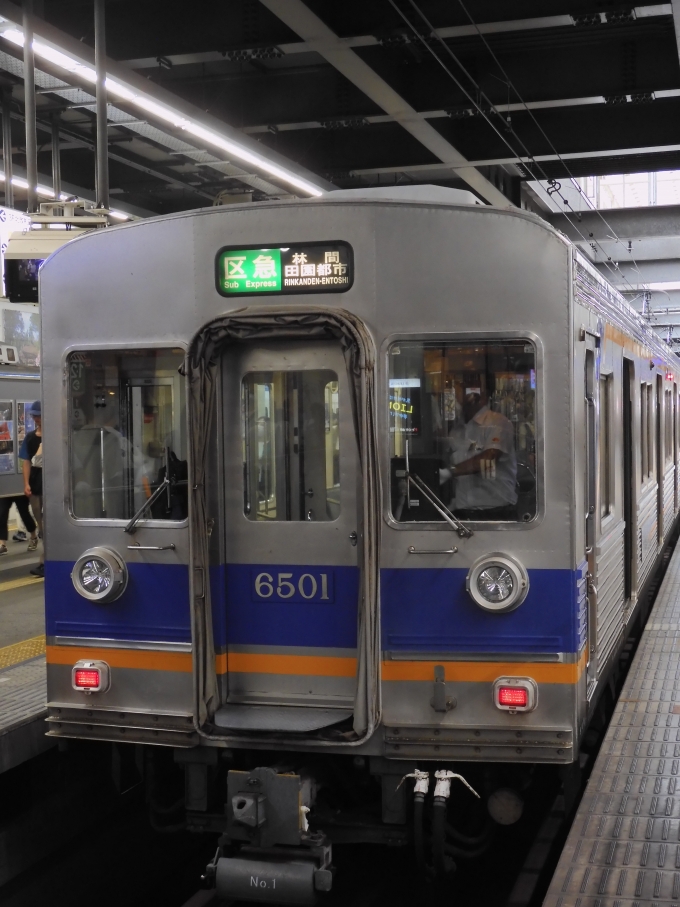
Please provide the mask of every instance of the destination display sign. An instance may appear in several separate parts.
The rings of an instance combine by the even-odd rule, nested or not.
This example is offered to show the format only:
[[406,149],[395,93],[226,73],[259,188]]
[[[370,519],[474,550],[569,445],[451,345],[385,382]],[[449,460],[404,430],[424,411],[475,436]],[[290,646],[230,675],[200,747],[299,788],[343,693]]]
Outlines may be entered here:
[[352,248],[346,241],[293,244],[288,246],[247,248],[237,247],[226,247],[221,249],[216,258],[216,284],[219,294],[226,296],[344,292],[349,290],[353,282],[353,259]]

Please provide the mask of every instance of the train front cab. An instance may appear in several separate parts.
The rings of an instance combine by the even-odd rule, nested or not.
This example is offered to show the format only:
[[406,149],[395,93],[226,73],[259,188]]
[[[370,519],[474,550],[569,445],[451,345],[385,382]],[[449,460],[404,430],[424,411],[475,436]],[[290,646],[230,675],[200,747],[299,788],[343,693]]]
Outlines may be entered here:
[[[342,237],[354,246],[355,281],[345,294],[311,306],[309,298],[225,300],[215,290],[214,266],[234,214],[218,210],[121,228],[77,241],[53,257],[41,279],[62,304],[44,308],[54,345],[45,347],[46,438],[68,437],[68,445],[47,444],[48,524],[47,611],[50,734],[172,746],[187,772],[189,820],[260,850],[305,845],[302,888],[327,885],[328,845],[307,832],[307,808],[315,808],[315,827],[342,834],[316,797],[315,768],[330,764],[353,785],[370,773],[380,779],[384,835],[408,822],[405,774],[444,763],[495,776],[537,762],[572,764],[589,714],[673,521],[668,488],[677,511],[675,441],[671,457],[636,436],[656,409],[673,414],[659,346],[645,347],[639,323],[609,322],[603,282],[575,263],[568,243],[531,215],[446,205],[300,203],[238,209],[254,254],[277,235]],[[481,521],[462,516],[465,531],[442,516],[454,492],[444,469],[459,466],[455,438],[461,407],[467,397],[492,398],[512,428],[517,484],[505,502],[515,509]],[[162,331],[153,305],[130,305],[127,325],[115,313],[119,301],[140,299],[135,269],[156,274],[158,299],[193,299],[167,311]],[[78,310],[92,300],[69,283],[69,261],[102,290],[96,316],[110,343],[94,342]],[[484,567],[509,574],[515,598],[495,610],[474,596]],[[225,891],[251,879],[251,863],[221,862]],[[611,466],[609,513],[598,513],[605,441]],[[207,784],[222,762],[219,748],[233,757],[225,788]],[[624,430],[632,434],[628,495],[622,475]],[[618,371],[629,376],[631,418],[620,421],[626,399]],[[608,405],[609,435],[602,432],[601,414]],[[390,267],[375,267],[374,247]],[[465,300],[464,320],[450,300]],[[64,374],[68,406],[58,397]],[[600,390],[610,374],[608,404]]]

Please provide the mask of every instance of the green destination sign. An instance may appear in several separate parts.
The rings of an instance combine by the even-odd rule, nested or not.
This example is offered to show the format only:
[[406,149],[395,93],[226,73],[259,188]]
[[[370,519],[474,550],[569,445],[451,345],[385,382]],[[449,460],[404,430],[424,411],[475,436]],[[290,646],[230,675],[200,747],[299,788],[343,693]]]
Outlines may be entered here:
[[226,247],[220,250],[216,258],[216,283],[218,292],[224,296],[235,296],[255,294],[295,294],[343,292],[349,289],[353,282],[353,259],[351,246],[345,241],[298,244],[287,246],[249,248]]

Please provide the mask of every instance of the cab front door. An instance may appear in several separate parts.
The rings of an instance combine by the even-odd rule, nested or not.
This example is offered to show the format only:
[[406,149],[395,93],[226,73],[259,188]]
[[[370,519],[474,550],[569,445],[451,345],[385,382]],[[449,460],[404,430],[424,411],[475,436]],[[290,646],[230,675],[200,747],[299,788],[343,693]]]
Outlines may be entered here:
[[225,582],[228,682],[227,704],[216,715],[216,724],[235,730],[310,731],[339,724],[351,718],[356,690],[358,571],[357,554],[359,466],[346,367],[340,346],[332,341],[279,342],[231,346],[223,356],[223,407],[226,564]]

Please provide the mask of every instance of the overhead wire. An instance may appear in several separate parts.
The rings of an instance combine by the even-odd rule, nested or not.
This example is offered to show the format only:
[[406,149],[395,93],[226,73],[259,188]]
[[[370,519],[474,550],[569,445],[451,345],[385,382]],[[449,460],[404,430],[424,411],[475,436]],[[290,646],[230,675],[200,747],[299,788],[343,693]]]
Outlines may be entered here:
[[[410,4],[420,16],[430,30],[431,35],[438,41],[475,88],[480,96],[497,116],[501,116],[500,112],[439,34],[414,0],[409,0]],[[509,130],[518,142],[533,165],[548,183],[551,188],[547,190],[548,194],[557,194],[565,206],[569,207],[580,222],[580,214],[574,210],[568,199],[564,197],[560,191],[561,187],[557,181],[548,177],[544,169],[530,151],[525,143],[509,123]],[[592,237],[586,238],[563,209],[559,212],[564,216],[583,241],[599,248],[603,256],[603,263],[614,279],[618,278],[627,283],[631,291],[635,292],[635,288],[619,268],[617,263],[609,264],[613,261],[598,241]],[[398,7],[390,0],[393,6],[427,49],[451,77],[489,124],[493,125],[475,99],[465,89],[445,65],[418,31]],[[500,136],[514,156],[521,157],[504,136]],[[537,176],[524,164],[535,180]]]
[[[590,203],[587,197],[571,171],[567,163],[557,150],[552,141],[512,81],[483,33],[465,5],[464,0],[458,0],[459,5],[472,25],[503,76],[507,86],[514,92],[518,100],[524,108],[564,168],[573,186],[586,201]],[[618,245],[623,243],[599,209],[593,204],[592,209],[602,221]],[[631,250],[625,250],[629,254],[636,271],[640,274],[640,269]]]
[[[498,136],[510,151],[514,157],[522,157],[503,134],[498,129],[478,102],[437,54],[426,39],[419,31],[394,0],[387,0],[420,42],[468,99],[477,111]],[[499,111],[452,51],[439,35],[431,23],[413,0],[408,1],[429,28],[431,35],[437,39],[478,92],[479,96],[497,116],[501,116]],[[553,194],[557,194],[565,206],[569,207],[576,216],[578,215],[569,202],[561,193],[559,185],[556,181],[549,178],[540,164],[531,153],[524,142],[511,126],[509,130],[524,150],[525,155],[548,183],[552,185]],[[564,210],[560,212],[585,243],[597,245],[606,259],[603,263],[615,278],[621,278],[630,285],[632,292],[635,289],[622,272],[616,273],[618,265],[610,266],[611,259],[596,239],[586,237]],[[533,178],[538,179],[524,161],[523,166],[527,169]]]

